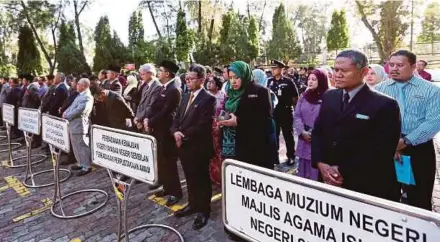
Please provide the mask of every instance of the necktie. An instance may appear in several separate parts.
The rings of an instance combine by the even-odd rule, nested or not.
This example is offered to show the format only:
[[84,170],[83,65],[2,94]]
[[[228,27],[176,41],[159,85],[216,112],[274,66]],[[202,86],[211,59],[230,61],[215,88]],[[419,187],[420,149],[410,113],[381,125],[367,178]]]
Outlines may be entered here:
[[345,93],[343,97],[343,111],[345,111],[349,103],[350,97],[348,93]]
[[185,115],[188,110],[193,101],[194,97],[194,93],[192,92],[191,92],[189,101],[185,111]]
[[398,84],[398,94],[397,101],[400,108],[401,118],[402,126],[403,124],[404,117],[405,113],[405,96],[404,89],[406,85],[407,84]]

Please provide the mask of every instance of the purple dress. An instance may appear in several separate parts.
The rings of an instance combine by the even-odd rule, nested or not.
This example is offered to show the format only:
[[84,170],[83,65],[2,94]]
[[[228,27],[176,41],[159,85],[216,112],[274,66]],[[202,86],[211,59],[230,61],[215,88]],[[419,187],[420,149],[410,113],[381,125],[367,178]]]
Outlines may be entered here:
[[316,104],[309,103],[303,96],[301,96],[296,106],[294,114],[294,127],[296,131],[299,136],[298,141],[296,152],[296,156],[298,156],[300,164],[299,165],[299,171],[298,175],[302,177],[314,180],[318,180],[318,170],[311,167],[311,144],[303,139],[301,133],[304,131],[310,131],[305,129],[308,127],[313,129],[314,123],[319,113],[321,105],[321,100]]

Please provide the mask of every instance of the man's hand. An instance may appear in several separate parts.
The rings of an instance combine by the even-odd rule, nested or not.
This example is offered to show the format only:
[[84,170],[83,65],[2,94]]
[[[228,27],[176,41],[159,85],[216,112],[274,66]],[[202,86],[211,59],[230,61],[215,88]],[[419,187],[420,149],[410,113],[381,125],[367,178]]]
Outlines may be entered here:
[[62,118],[66,119],[66,116],[65,111],[62,115]]
[[302,134],[301,134],[304,140],[310,143],[312,138],[311,139],[311,134],[309,132],[303,131]]
[[134,124],[137,125],[139,121],[137,117],[136,116],[133,120]]
[[182,144],[182,138],[186,137],[179,131],[178,131],[174,133],[174,139],[175,137],[177,147],[180,148]]
[[318,163],[318,168],[322,176],[325,183],[335,186],[341,186],[343,183],[343,178],[339,172],[337,166],[331,166],[325,163],[321,162]]
[[150,133],[152,130],[149,128],[148,123],[148,119],[144,119],[143,124],[144,128],[147,133]]
[[130,118],[127,118],[126,121],[126,127],[131,128],[132,127],[132,123]]
[[405,143],[403,138],[401,138],[400,137],[399,142],[397,146],[397,151],[401,151],[407,147],[407,145]]
[[231,118],[227,120],[218,121],[218,125],[221,127],[223,126],[236,127],[237,125],[237,116],[236,118],[235,114],[232,113],[230,114]]

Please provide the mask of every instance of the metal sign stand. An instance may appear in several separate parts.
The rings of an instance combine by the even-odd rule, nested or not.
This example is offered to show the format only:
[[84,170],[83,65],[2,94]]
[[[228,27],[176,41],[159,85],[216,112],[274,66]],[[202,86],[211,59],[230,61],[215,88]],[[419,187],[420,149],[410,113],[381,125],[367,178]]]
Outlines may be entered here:
[[6,123],[7,137],[7,144],[2,144],[0,146],[4,146],[6,145],[8,148],[4,150],[0,150],[0,154],[2,152],[8,151],[8,156],[7,161],[10,165],[8,166],[12,168],[23,167],[27,165],[14,165],[12,157],[12,152],[11,145],[17,146],[14,149],[18,148],[22,146],[20,143],[11,143],[11,125],[8,123]]
[[[35,163],[31,163],[31,158],[30,160],[31,154],[31,147],[32,135],[30,135],[25,131],[24,130],[25,135],[26,143],[28,151],[27,161],[27,167],[26,171],[25,180],[23,181],[23,185],[29,188],[40,188],[49,186],[54,185],[54,182],[50,183],[42,184],[39,185],[35,183],[34,177],[40,174],[46,173],[50,172],[55,171],[55,164],[53,161],[54,167],[53,169],[45,170],[35,173],[32,172],[32,164],[36,164]],[[65,172],[67,172],[68,176],[61,180],[59,182],[63,182],[70,178],[71,174],[70,170],[66,169],[60,169],[60,171]],[[44,160],[48,157],[45,155],[39,155],[45,157],[41,160]],[[28,180],[30,180],[32,184],[27,184]],[[53,155],[51,152],[52,161],[54,160]],[[52,153],[52,148],[51,151]]]
[[[50,150],[53,158],[54,154],[56,158],[53,159],[54,167],[54,179],[55,189],[53,203],[51,209],[52,215],[58,218],[63,219],[67,219],[78,218],[92,213],[96,211],[105,206],[108,200],[108,195],[105,191],[96,189],[86,189],[73,192],[68,194],[64,196],[61,196],[61,192],[59,174],[59,170],[67,170],[65,169],[60,169],[60,160],[62,151],[60,149],[56,150],[57,149],[50,144]],[[105,195],[105,201],[94,209],[75,215],[66,215],[63,209],[62,200],[70,196],[80,193],[85,193],[88,192],[95,192],[100,193]],[[55,206],[59,203],[61,214],[55,213]]]
[[[31,134],[25,131],[23,131],[25,139],[26,145],[27,154],[26,156],[22,156],[11,159],[11,165],[10,167],[22,167],[27,166],[27,170],[30,170],[32,165],[41,163],[42,162],[47,158],[47,156],[42,154],[31,154],[32,147],[31,149],[31,147],[33,138],[33,134]],[[19,165],[12,166],[13,165],[13,161],[21,159],[22,159],[25,158],[27,159],[27,164]],[[31,162],[31,157],[42,157],[42,158],[34,162]],[[12,153],[11,156],[10,158],[12,158]]]
[[122,242],[125,237],[125,242],[129,242],[129,236],[126,235],[141,229],[151,228],[153,227],[166,229],[171,231],[176,234],[181,242],[185,242],[183,236],[175,229],[171,227],[161,224],[148,224],[139,226],[132,229],[128,230],[127,207],[131,187],[134,183],[135,179],[130,178],[128,182],[122,181],[116,176],[114,174],[111,170],[107,169],[116,195],[119,213],[119,218],[118,235],[117,242]]

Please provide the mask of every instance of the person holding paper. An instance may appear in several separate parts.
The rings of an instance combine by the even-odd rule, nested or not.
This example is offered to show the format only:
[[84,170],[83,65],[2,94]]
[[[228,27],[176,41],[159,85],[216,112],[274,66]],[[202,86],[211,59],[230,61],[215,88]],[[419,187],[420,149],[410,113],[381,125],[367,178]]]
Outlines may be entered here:
[[368,60],[365,54],[356,50],[345,50],[339,53],[335,61],[335,84],[338,89],[329,90],[323,95],[322,104],[312,132],[312,152],[311,157],[313,166],[319,169],[323,181],[327,184],[394,201],[398,201],[400,197],[400,188],[396,178],[394,163],[394,152],[399,140],[400,132],[399,108],[397,102],[393,99],[370,89],[363,80],[368,71]]
[[407,194],[407,200],[409,204],[420,208],[431,210],[432,206],[431,201],[436,168],[436,161],[433,138],[440,130],[440,88],[418,76],[413,74],[417,64],[416,62],[417,58],[415,54],[406,50],[400,50],[392,53],[389,61],[390,75],[390,79],[376,86],[376,90],[392,97],[398,101],[400,107],[402,124],[401,135],[397,148],[396,156],[407,155],[411,158],[412,169],[414,173],[415,185],[405,186],[404,190]]

